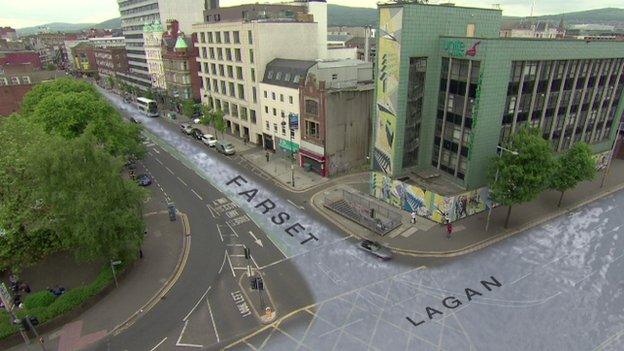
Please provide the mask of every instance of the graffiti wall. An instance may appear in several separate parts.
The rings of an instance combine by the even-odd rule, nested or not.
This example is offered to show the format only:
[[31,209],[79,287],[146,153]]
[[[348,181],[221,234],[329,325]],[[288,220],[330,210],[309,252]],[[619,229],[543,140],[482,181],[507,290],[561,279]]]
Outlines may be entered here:
[[394,166],[392,160],[397,122],[398,98],[398,92],[400,73],[401,36],[403,15],[403,8],[399,7],[380,8],[380,32],[378,54],[378,61],[379,69],[376,82],[376,121],[374,141],[373,160],[375,169],[387,174],[391,174]]
[[452,222],[465,217],[487,210],[491,204],[488,196],[489,192],[488,188],[482,188],[452,196],[443,196],[423,189],[417,186],[407,184],[401,181],[394,180],[382,173],[378,172],[371,172],[371,195],[392,205],[409,212],[415,211],[419,216],[424,217],[439,223],[444,223],[447,219]]

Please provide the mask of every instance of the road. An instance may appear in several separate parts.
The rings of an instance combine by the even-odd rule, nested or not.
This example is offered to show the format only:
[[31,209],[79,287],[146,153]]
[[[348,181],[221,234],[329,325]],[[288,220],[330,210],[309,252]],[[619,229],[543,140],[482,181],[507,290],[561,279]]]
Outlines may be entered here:
[[[251,327],[254,331],[244,338],[220,337],[219,343],[208,344],[211,340],[201,341],[204,347],[228,347],[233,349],[302,350],[435,350],[573,350],[622,349],[624,329],[622,284],[623,260],[624,193],[617,194],[482,251],[454,260],[420,260],[403,256],[388,262],[376,260],[356,249],[352,238],[346,238],[312,212],[296,208],[288,202],[288,196],[242,167],[237,161],[214,153],[183,135],[167,122],[134,114],[165,148],[172,155],[183,161],[217,189],[193,189],[213,202],[223,195],[248,216],[283,256],[277,260],[274,254],[269,254],[265,264],[258,262],[258,266],[281,296],[273,297],[280,304],[280,322],[267,327]],[[176,297],[184,300],[169,304],[165,301],[117,339],[117,349],[140,350],[149,349],[132,343],[133,338],[146,339],[142,334],[150,335],[152,344],[163,350],[175,349],[168,344],[185,325],[177,316],[185,316],[207,289],[206,284],[215,288],[206,294],[211,302],[213,292],[220,291],[224,301],[230,292],[217,276],[206,274],[204,287],[191,281],[199,275],[186,273],[174,290],[184,290]],[[238,311],[212,310],[214,304],[206,304],[204,312],[197,312],[194,336],[211,330],[211,320],[232,319],[232,326],[241,326],[234,317]],[[198,252],[196,265],[209,272],[222,264]],[[126,106],[117,96],[108,96],[119,107]],[[165,323],[156,316],[169,316],[173,321]],[[253,248],[253,238],[249,236],[247,245]],[[179,197],[197,197],[186,192]],[[221,240],[205,235],[214,243]],[[193,233],[194,248],[197,234]]]

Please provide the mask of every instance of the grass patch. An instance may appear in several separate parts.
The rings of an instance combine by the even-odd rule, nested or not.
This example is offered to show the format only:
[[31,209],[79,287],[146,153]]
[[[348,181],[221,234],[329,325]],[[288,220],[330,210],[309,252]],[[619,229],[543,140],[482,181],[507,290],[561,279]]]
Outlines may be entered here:
[[[79,306],[102,291],[114,281],[110,267],[105,266],[94,281],[89,284],[68,290],[64,294],[57,298],[52,294],[46,290],[37,292],[30,295],[25,299],[23,309],[14,308],[14,310],[19,319],[28,316],[35,316],[43,324],[70,311]],[[17,326],[12,324],[10,316],[6,310],[0,311],[0,340],[18,332]],[[117,268],[119,272],[123,271],[124,267],[121,266]]]

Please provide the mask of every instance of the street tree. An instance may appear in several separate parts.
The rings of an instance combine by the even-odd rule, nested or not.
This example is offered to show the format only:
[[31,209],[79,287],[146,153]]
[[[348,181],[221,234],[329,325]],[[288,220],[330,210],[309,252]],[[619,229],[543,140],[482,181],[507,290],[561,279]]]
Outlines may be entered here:
[[26,94],[22,102],[21,109],[21,113],[25,115],[31,114],[42,99],[50,95],[56,95],[60,93],[81,92],[86,92],[92,94],[93,96],[97,96],[97,92],[93,86],[83,81],[68,77],[64,77],[48,82],[36,85],[28,94]]
[[220,110],[217,110],[213,111],[213,122],[215,129],[221,133],[221,138],[223,138],[223,134],[225,131],[227,127],[226,123],[224,119],[224,112]]
[[565,192],[577,186],[580,182],[593,179],[597,173],[596,164],[593,158],[591,148],[585,143],[581,142],[574,145],[564,154],[556,160],[555,167],[555,171],[552,176],[550,187],[561,192],[557,207],[561,206]]
[[505,229],[508,225],[513,205],[533,200],[544,190],[549,186],[555,163],[553,153],[549,143],[541,137],[539,130],[524,127],[511,137],[510,142],[504,146],[515,153],[505,152],[492,160],[490,171],[490,187],[493,201],[508,207],[505,223]]
[[196,110],[196,105],[194,101],[189,99],[188,100],[184,100],[182,103],[182,114],[189,118],[193,118],[195,114]]
[[200,124],[207,126],[212,126],[214,130],[214,114],[212,110],[209,106],[205,105],[201,105],[202,113],[202,115],[200,119]]

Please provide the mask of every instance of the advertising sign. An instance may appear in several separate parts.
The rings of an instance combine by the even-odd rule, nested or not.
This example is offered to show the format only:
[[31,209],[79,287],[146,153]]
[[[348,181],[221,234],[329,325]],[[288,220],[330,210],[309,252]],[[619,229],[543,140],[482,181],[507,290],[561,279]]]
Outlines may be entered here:
[[290,129],[295,130],[299,128],[299,116],[296,114],[293,113],[289,114],[289,125]]

